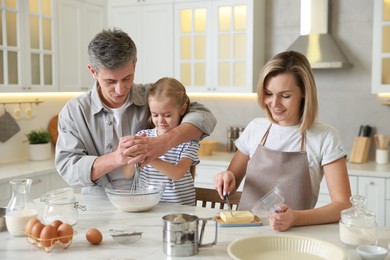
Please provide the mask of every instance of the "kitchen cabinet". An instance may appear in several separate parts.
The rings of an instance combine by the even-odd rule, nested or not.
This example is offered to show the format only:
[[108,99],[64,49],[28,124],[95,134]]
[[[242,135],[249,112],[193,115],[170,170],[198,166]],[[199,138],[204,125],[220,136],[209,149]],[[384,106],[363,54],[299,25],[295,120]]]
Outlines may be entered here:
[[385,222],[386,226],[390,226],[390,178],[386,179],[386,206],[386,210],[385,217],[386,215]]
[[226,170],[227,166],[219,166],[208,164],[201,163],[196,166],[195,181],[195,185],[196,187],[209,188],[214,188],[213,179],[216,174],[222,171]]
[[[58,189],[64,188],[69,186],[61,177],[57,172],[51,172],[49,173],[37,174],[33,174],[22,177],[24,178],[28,178],[32,179],[32,183],[30,193],[32,199],[38,198],[47,192]],[[12,193],[11,186],[8,181],[0,183],[0,189],[1,189],[0,193],[1,195],[0,206],[6,206],[11,198]]]
[[130,1],[124,0],[110,0],[108,3],[108,15],[109,21],[108,23],[110,27],[116,27],[128,33],[137,46],[137,61],[135,78],[135,82],[140,83],[151,83],[156,81],[162,77],[173,77],[173,23],[173,0],[167,0],[155,1],[145,0],[141,1],[135,0]]
[[[234,154],[235,153],[228,153],[216,152],[212,154],[214,155],[200,157],[200,163],[196,167],[195,178],[194,182],[196,187],[210,188],[214,189],[215,187],[213,181],[214,176],[219,173],[227,169]],[[242,191],[245,178],[244,178],[237,190]]]
[[59,66],[59,79],[60,91],[84,91],[89,89],[94,85],[94,80],[87,67],[89,62],[88,53],[88,44],[96,34],[106,27],[107,22],[106,7],[106,0],[100,0],[96,1],[88,0],[58,0],[58,32]]
[[390,2],[386,0],[374,0],[373,30],[373,41],[372,64],[372,93],[390,93]]
[[5,183],[0,183],[0,207],[6,207],[8,203],[10,200],[12,192],[11,189],[11,184],[10,186],[9,182],[3,182]]
[[[32,199],[37,198],[44,194],[45,192],[50,190],[50,176],[43,174],[44,175],[32,176],[27,177],[33,180],[32,181],[32,182],[30,190],[30,198]],[[0,183],[1,195],[0,206],[4,207],[7,206],[7,205],[10,200],[12,195],[12,190],[11,185],[8,180],[7,182]]]
[[33,176],[28,177],[32,179],[32,181],[30,193],[31,199],[38,198],[44,194],[46,192],[51,190],[50,181],[50,175],[46,174],[41,174],[43,175]]
[[0,27],[1,33],[0,54],[0,92],[6,92],[57,91],[57,64],[55,33],[56,15],[57,1],[47,0],[26,1],[22,0],[16,0],[12,1],[4,1],[0,8],[0,13],[2,20]]
[[57,172],[53,172],[55,173],[49,175],[50,177],[50,190],[54,190],[64,188],[69,186]]
[[[330,197],[329,192],[325,178],[325,176],[322,181],[321,180],[319,195],[317,202],[315,207],[318,208],[330,203],[331,202],[331,198]],[[349,176],[350,186],[352,195],[353,194],[357,194],[358,189],[357,182],[358,180],[356,176]]]
[[174,68],[175,78],[179,79],[187,88],[189,92],[253,92],[256,87],[260,69],[264,62],[265,0],[214,0],[212,1],[175,1],[175,51]]
[[[367,177],[367,174],[363,175],[361,171],[355,171],[351,170],[353,171],[349,171],[349,176],[352,195],[361,195],[366,197],[367,201],[366,207],[372,211],[376,214],[376,218],[378,225],[383,226],[390,226],[390,174],[389,178],[379,177]],[[331,202],[325,179],[321,182],[321,186],[318,201],[315,207],[319,207]]]
[[367,208],[372,211],[376,214],[376,220],[379,226],[385,226],[385,198],[386,200],[385,185],[386,181],[382,178],[363,177],[359,177],[358,182],[358,194],[366,197],[367,201]]

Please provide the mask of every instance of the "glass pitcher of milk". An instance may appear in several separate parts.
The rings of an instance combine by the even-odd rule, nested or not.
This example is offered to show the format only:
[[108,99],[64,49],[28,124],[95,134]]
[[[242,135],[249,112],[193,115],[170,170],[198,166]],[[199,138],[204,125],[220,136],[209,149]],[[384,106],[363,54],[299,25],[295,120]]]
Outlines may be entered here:
[[30,197],[30,191],[32,180],[30,179],[16,179],[10,181],[12,189],[12,196],[7,206],[5,218],[7,228],[10,234],[14,236],[25,236],[25,226],[29,219],[39,216],[38,215],[37,207]]
[[339,223],[340,241],[345,245],[351,247],[355,247],[360,245],[377,244],[377,226],[375,213],[374,213],[366,208],[366,197],[359,195],[355,195],[350,198],[352,207],[341,212],[341,219]]

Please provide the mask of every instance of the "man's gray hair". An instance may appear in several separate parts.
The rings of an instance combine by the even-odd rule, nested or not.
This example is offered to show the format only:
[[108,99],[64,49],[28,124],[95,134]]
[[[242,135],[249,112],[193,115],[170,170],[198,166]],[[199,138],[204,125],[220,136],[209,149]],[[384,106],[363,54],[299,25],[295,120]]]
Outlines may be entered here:
[[137,58],[137,52],[135,44],[128,34],[119,29],[114,28],[110,29],[104,30],[96,35],[89,44],[88,49],[89,59],[92,66],[97,72],[101,69],[107,69],[114,70],[119,69],[123,67],[131,62],[135,63]]

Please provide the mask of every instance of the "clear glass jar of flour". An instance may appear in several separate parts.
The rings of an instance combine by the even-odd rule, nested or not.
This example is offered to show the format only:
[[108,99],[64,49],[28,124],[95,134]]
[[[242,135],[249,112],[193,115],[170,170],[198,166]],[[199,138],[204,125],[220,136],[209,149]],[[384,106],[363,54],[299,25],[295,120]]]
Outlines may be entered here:
[[77,201],[72,188],[65,188],[61,189],[55,190],[45,193],[41,198],[41,201],[45,201],[46,205],[43,216],[45,224],[50,224],[55,220],[59,220],[65,223],[72,225],[76,224],[78,220],[78,209],[85,210],[85,206],[79,205],[78,201]]
[[377,244],[377,226],[375,213],[374,213],[366,208],[366,197],[359,195],[355,195],[350,198],[352,207],[341,212],[341,219],[339,223],[339,227],[340,239],[343,244],[347,246],[354,247],[361,245]]

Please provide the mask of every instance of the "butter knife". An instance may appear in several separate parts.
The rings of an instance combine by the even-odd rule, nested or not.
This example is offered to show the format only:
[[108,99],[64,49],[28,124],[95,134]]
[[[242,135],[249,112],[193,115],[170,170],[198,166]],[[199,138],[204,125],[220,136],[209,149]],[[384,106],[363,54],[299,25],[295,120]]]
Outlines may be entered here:
[[224,199],[226,204],[227,204],[229,212],[230,212],[232,218],[233,216],[233,211],[232,213],[231,203],[230,205],[227,193],[225,196],[224,194]]

